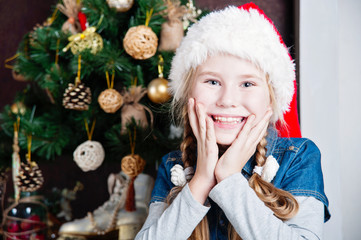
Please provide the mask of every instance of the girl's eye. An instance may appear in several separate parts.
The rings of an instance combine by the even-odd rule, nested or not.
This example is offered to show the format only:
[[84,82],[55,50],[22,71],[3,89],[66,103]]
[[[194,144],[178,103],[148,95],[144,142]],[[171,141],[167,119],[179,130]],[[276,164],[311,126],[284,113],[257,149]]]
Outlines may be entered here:
[[254,84],[250,82],[244,82],[246,83],[242,83],[241,86],[242,87],[248,88],[249,87],[254,86]]
[[206,82],[212,85],[220,85],[220,83],[218,81],[214,80],[207,80]]

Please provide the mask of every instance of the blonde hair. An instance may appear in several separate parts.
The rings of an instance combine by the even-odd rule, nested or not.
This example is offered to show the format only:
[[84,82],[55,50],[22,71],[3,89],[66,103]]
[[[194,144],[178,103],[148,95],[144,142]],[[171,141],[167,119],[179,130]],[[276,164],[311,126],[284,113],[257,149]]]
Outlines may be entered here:
[[[249,180],[249,184],[263,203],[273,211],[276,216],[282,220],[286,220],[292,218],[297,212],[299,207],[296,199],[288,192],[277,188],[272,184],[265,181],[256,173],[254,173]],[[185,80],[184,98],[172,102],[173,108],[173,117],[176,116],[179,122],[183,123],[184,131],[183,140],[181,144],[182,158],[184,167],[193,166],[196,164],[196,147],[197,143],[189,122],[187,104],[188,97],[191,89],[194,70],[191,70]],[[207,217],[205,216],[195,229],[189,239],[190,240],[209,240],[209,227]],[[256,166],[262,166],[265,164],[266,156],[267,132],[257,146],[255,156]],[[266,74],[266,79],[268,83],[272,107],[275,113],[278,113],[277,103],[275,99],[275,95],[272,87],[268,80],[268,74]],[[182,187],[173,187],[168,195],[166,202],[170,204],[182,189]],[[232,240],[237,240],[241,239],[231,224],[228,225],[228,238]],[[283,116],[276,116],[281,123],[284,123]]]

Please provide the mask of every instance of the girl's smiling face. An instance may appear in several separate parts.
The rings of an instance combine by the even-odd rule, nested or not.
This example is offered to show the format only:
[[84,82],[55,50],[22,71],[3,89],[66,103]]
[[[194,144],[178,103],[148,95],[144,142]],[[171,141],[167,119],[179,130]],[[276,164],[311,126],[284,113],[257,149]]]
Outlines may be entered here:
[[203,64],[198,66],[193,77],[192,87],[190,91],[190,97],[195,99],[197,103],[201,103],[203,105],[207,115],[213,119],[217,143],[221,145],[231,145],[243,127],[248,117],[252,114],[256,116],[254,123],[257,124],[271,107],[271,101],[269,89],[265,74],[249,61],[230,55],[218,55],[209,57]]

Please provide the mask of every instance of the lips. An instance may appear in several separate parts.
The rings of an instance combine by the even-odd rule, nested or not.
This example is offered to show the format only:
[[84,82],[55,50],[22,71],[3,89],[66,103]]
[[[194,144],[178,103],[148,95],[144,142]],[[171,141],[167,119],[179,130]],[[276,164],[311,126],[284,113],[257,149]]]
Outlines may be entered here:
[[230,125],[233,125],[238,124],[242,122],[246,119],[245,117],[237,116],[227,116],[211,115],[212,118],[215,123]]

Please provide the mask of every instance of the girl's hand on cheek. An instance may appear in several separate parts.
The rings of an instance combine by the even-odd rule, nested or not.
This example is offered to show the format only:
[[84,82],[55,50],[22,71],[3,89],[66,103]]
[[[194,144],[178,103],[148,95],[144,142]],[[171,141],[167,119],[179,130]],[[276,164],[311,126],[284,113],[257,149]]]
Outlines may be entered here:
[[188,103],[188,114],[191,127],[195,136],[197,140],[197,162],[196,171],[192,179],[189,184],[189,186],[193,195],[199,202],[204,203],[210,191],[216,183],[214,172],[218,159],[218,147],[216,141],[215,133],[213,124],[213,120],[207,115],[202,105],[198,103],[197,104],[193,98],[191,98]]
[[216,167],[215,172],[217,182],[220,182],[224,179],[242,170],[244,166],[251,157],[255,152],[258,144],[264,136],[267,130],[272,111],[267,111],[261,121],[254,126],[255,116],[256,115],[252,115],[247,118],[247,121],[235,140],[232,144],[222,156],[219,160]]

